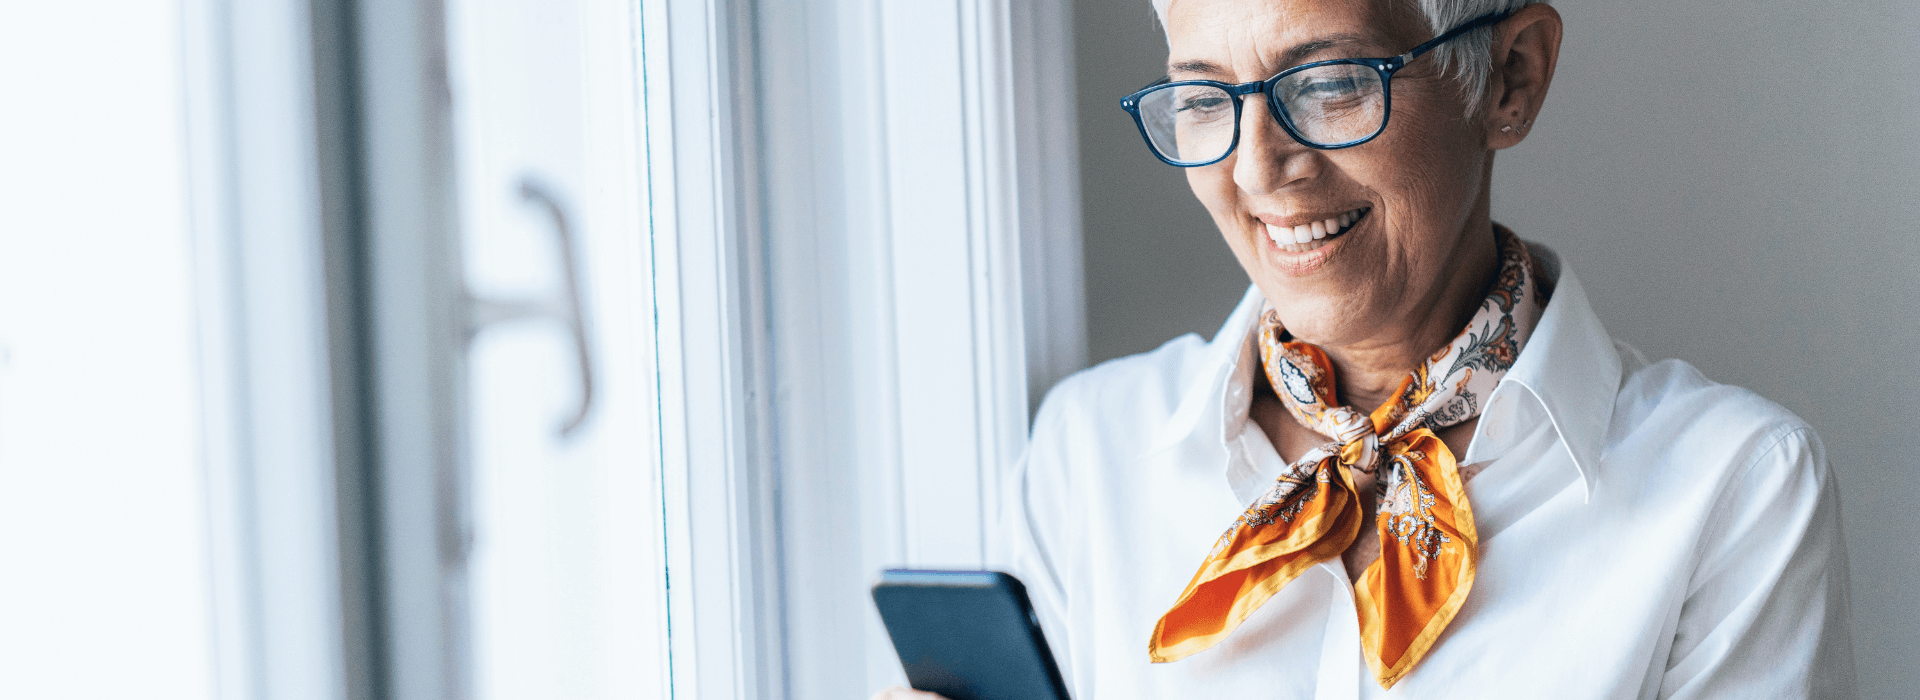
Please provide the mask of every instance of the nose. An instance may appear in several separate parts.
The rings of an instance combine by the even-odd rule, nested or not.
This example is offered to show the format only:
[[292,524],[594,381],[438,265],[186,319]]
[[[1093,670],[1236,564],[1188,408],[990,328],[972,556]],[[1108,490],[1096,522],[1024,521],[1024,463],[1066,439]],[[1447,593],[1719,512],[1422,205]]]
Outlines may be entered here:
[[1268,107],[1265,94],[1256,93],[1245,96],[1247,103],[1242,110],[1239,142],[1235,151],[1233,174],[1236,185],[1247,194],[1262,195],[1274,193],[1295,182],[1310,179],[1317,174],[1320,159],[1315,151],[1291,138]]

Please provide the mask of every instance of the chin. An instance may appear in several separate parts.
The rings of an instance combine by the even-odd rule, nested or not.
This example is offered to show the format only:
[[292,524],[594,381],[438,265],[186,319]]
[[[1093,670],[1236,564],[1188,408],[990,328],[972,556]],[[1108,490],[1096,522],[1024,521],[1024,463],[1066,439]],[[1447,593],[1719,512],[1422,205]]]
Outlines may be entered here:
[[[1323,346],[1342,346],[1365,340],[1377,326],[1373,321],[1374,315],[1367,305],[1347,295],[1336,298],[1316,293],[1289,292],[1283,289],[1263,289],[1285,328],[1297,339]],[[1282,302],[1273,303],[1277,293]]]

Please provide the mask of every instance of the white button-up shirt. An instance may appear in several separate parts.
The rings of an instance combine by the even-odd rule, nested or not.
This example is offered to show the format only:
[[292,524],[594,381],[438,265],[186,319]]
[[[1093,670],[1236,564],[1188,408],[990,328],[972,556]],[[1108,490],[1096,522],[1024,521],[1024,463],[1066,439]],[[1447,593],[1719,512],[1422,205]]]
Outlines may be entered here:
[[1539,325],[1487,404],[1461,464],[1482,469],[1466,483],[1480,538],[1477,574],[1469,598],[1430,653],[1390,691],[1381,690],[1363,659],[1352,587],[1338,558],[1307,570],[1214,647],[1175,663],[1150,664],[1147,638],[1223,532],[1285,465],[1248,412],[1258,362],[1252,341],[1263,297],[1252,288],[1210,344],[1192,335],[1079,373],[1052,389],[1037,416],[1027,457],[1007,476],[994,559],[1024,581],[1075,698],[1785,698],[1854,696],[1847,574],[1836,487],[1818,436],[1791,412],[1746,390],[1710,382],[1684,361],[1651,362],[1607,336],[1579,283],[1544,246],[1532,245],[1557,284]]

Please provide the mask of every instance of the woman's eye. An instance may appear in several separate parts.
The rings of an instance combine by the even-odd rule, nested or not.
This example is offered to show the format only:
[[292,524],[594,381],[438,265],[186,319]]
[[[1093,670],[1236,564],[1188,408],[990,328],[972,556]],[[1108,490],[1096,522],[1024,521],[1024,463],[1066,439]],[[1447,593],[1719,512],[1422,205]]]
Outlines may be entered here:
[[1229,100],[1223,97],[1204,97],[1188,99],[1182,102],[1177,111],[1182,112],[1197,112],[1203,114],[1211,113],[1226,107]]
[[1358,84],[1352,80],[1318,80],[1302,84],[1296,93],[1297,96],[1315,99],[1325,99],[1349,96],[1358,91]]

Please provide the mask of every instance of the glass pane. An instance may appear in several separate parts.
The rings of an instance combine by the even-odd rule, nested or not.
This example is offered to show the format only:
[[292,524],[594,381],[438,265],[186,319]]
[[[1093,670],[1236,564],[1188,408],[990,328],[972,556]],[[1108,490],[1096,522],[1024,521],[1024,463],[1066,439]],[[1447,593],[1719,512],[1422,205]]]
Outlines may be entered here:
[[1198,85],[1177,85],[1156,90],[1142,97],[1139,108],[1149,138],[1156,149],[1166,158],[1183,163],[1196,163],[1214,160],[1224,155],[1232,147],[1236,120],[1234,101],[1227,92],[1217,87]]
[[165,2],[11,3],[0,26],[0,93],[8,97],[0,116],[0,304],[0,563],[0,697],[202,699],[214,694],[208,580],[191,248],[185,203],[178,3]]
[[[636,97],[632,5],[571,0],[455,0],[448,3],[462,242],[467,285],[477,298],[565,310],[569,285],[579,285],[595,384],[591,409],[577,430],[562,436],[558,427],[578,411],[584,393],[569,320],[546,315],[489,325],[474,337],[468,362],[473,548],[470,560],[471,670],[475,700],[667,698],[663,522],[651,384],[648,265],[637,248],[648,213],[632,129],[643,121]],[[572,235],[573,251],[563,247],[551,212],[521,190],[529,181],[561,207]],[[570,280],[565,261],[571,257],[579,275]]]
[[1336,145],[1354,142],[1371,136],[1381,128],[1386,115],[1385,93],[1378,72],[1369,67],[1356,64],[1334,64],[1309,69],[1286,76],[1276,89],[1294,128],[1304,138],[1319,145]]

